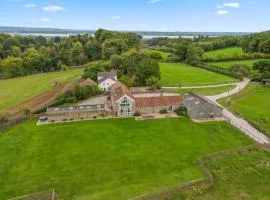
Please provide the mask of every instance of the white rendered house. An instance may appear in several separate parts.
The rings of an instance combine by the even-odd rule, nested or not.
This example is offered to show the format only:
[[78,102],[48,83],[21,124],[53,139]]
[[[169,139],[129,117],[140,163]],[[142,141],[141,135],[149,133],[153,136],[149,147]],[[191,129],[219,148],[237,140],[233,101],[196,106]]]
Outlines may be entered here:
[[98,85],[100,89],[104,91],[108,91],[109,90],[111,86],[117,82],[117,73],[115,72],[99,72],[97,75],[98,81]]

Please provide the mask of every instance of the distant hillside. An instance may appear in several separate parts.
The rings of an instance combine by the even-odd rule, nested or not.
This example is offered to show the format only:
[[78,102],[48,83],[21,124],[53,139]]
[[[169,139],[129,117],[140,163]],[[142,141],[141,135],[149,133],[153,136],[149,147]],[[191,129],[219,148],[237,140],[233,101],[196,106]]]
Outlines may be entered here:
[[[35,33],[44,34],[86,34],[84,33],[94,34],[95,30],[81,30],[65,29],[45,28],[39,28],[19,27],[12,27],[0,26],[0,33],[8,33],[31,34]],[[166,32],[146,31],[121,31],[124,32],[132,32],[145,36],[196,36],[200,35],[209,36],[230,36],[247,35],[251,33],[243,32]]]

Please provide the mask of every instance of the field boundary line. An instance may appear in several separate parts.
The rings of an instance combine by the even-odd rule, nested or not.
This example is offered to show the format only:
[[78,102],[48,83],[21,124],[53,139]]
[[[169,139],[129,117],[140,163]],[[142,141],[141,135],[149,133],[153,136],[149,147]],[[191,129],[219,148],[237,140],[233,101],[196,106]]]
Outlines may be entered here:
[[14,198],[6,199],[9,200],[25,200],[26,198],[28,199],[32,199],[33,197],[33,199],[37,198],[38,199],[42,199],[45,197],[43,196],[43,198],[42,198],[39,196],[44,195],[46,196],[47,195],[49,196],[45,199],[43,200],[55,200],[59,199],[58,195],[56,194],[54,189],[51,190],[42,192],[31,193],[26,195],[19,196]]
[[196,89],[211,88],[216,88],[220,87],[233,86],[238,84],[238,82],[233,83],[220,84],[212,85],[204,85],[198,86],[200,85],[196,86],[162,86],[163,89]]
[[167,198],[171,196],[176,193],[187,190],[189,190],[195,187],[199,187],[208,188],[212,187],[214,183],[213,176],[213,175],[207,167],[206,165],[206,161],[208,161],[212,159],[217,159],[221,157],[232,157],[234,156],[243,154],[254,151],[264,150],[266,149],[262,146],[257,144],[247,146],[218,152],[208,154],[202,157],[197,160],[197,163],[204,176],[203,178],[194,180],[184,183],[171,187],[158,191],[141,195],[133,198],[129,198],[128,200],[155,200]]

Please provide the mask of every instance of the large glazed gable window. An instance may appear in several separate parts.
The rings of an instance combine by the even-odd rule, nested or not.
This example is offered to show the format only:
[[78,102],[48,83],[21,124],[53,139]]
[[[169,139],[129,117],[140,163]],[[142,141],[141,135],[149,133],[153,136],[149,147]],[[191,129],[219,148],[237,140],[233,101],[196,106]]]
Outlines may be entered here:
[[131,116],[132,114],[132,104],[128,98],[124,97],[122,101],[120,103],[120,116]]

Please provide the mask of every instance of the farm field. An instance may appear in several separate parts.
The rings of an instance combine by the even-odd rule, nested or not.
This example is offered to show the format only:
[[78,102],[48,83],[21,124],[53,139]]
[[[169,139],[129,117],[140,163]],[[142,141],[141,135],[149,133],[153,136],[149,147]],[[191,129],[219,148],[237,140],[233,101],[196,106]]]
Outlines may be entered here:
[[181,94],[183,94],[191,92],[197,93],[197,94],[209,96],[214,95],[220,94],[231,90],[232,89],[236,87],[235,85],[232,85],[230,86],[215,87],[211,88],[202,88],[186,89],[176,89],[178,90],[172,89],[168,89],[169,92],[175,92]]
[[233,65],[238,64],[242,64],[248,66],[251,70],[253,65],[253,64],[259,61],[260,61],[260,59],[256,60],[256,59],[252,60],[248,60],[234,61],[229,61],[215,62],[211,62],[207,63],[207,64],[215,66],[222,68],[229,68]]
[[259,199],[257,200],[265,199],[269,199],[270,177],[270,153],[262,150],[257,152],[252,152],[245,154],[227,158],[223,158],[215,160],[208,161],[207,166],[208,168],[214,176],[214,185],[209,189],[203,190],[197,190],[197,192],[186,192],[176,196],[169,200],[201,200],[218,199],[222,200],[233,199]]
[[5,199],[35,192],[47,191],[52,188],[64,199],[100,199],[120,200],[126,199],[147,193],[202,177],[202,173],[196,163],[197,159],[206,154],[253,144],[251,140],[225,122],[195,123],[188,119],[182,118],[142,121],[136,121],[132,119],[123,119],[87,121],[49,125],[35,126],[36,121],[29,121],[11,128],[0,135],[0,196]]
[[164,60],[168,58],[170,54],[171,53],[169,53],[162,51],[154,50],[150,49],[152,50],[146,50],[150,52],[160,53],[162,56],[162,57]]
[[48,91],[52,88],[51,84],[55,81],[62,83],[70,81],[82,74],[82,70],[73,70],[71,71],[63,72],[47,73],[18,78],[4,80],[0,80],[0,113],[8,110],[23,102],[44,92]]
[[190,66],[186,64],[182,63],[160,63],[161,78],[160,82],[162,86],[189,86],[202,85],[200,86],[207,85],[221,84],[228,83],[237,82],[237,80],[230,77],[219,74],[202,69]]
[[240,92],[240,93],[228,98],[222,99],[221,102],[224,106],[228,107],[232,110],[238,114],[239,114],[261,129],[270,136],[270,105],[269,101],[270,97],[270,87],[268,86],[263,86],[255,84],[250,84],[246,89]]
[[244,53],[241,47],[230,47],[228,48],[220,49],[218,50],[208,51],[203,54],[204,57],[207,58],[220,58],[233,57],[238,56],[244,54]]

